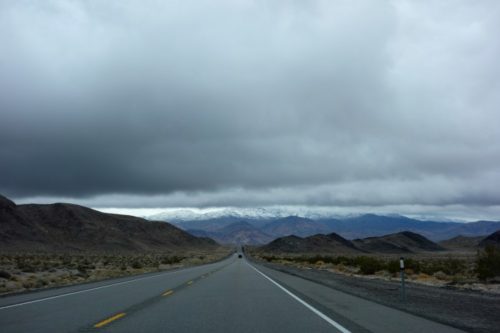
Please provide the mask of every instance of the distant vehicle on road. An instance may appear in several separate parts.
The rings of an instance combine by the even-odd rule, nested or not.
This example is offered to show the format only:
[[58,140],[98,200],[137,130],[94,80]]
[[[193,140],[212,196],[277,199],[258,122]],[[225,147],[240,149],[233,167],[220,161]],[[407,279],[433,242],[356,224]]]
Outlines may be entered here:
[[242,255],[240,254],[239,253],[238,258],[242,258]]

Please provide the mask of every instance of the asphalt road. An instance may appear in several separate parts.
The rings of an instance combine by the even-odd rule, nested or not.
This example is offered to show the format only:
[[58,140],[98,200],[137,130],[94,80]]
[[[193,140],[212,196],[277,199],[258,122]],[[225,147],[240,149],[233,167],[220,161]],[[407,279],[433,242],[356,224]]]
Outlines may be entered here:
[[250,263],[244,258],[239,259],[236,254],[222,262],[179,270],[43,291],[15,296],[0,298],[0,332],[89,332],[94,331],[115,332],[334,332],[461,332],[456,329],[325,287],[310,281]]

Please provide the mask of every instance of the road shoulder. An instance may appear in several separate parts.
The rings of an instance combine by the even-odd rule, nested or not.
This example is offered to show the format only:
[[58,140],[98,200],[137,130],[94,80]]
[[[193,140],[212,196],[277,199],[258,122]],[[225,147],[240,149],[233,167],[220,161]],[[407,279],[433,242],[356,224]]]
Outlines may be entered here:
[[[263,266],[251,263],[275,280],[301,297],[306,301],[319,308],[334,319],[345,325],[355,331],[392,332],[421,332],[425,331],[432,332],[463,332],[461,330],[402,311],[333,289],[321,284]],[[356,323],[357,327],[352,327],[352,323]]]

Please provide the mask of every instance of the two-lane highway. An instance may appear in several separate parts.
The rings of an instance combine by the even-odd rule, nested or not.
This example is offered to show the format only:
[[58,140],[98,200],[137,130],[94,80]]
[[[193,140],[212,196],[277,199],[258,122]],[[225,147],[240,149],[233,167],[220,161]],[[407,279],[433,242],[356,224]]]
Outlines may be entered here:
[[123,332],[371,332],[460,332],[456,329],[330,289],[321,285],[250,263],[244,258],[239,259],[236,255],[217,263],[162,273],[50,290],[0,299],[0,332],[84,332],[88,331]]
[[144,331],[151,332],[171,329],[176,332],[328,332],[332,332],[332,325],[327,322],[282,291],[258,273],[244,260],[237,259],[223,269],[214,273],[171,295],[169,300],[165,302],[160,302],[139,312],[133,314],[133,321],[122,320],[109,327],[110,332],[133,332]]

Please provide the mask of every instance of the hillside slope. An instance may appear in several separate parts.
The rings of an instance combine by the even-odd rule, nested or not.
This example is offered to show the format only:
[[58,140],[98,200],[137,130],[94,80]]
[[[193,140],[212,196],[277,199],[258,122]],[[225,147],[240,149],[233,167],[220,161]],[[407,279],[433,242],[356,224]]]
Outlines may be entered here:
[[113,252],[164,251],[193,248],[208,248],[218,246],[213,240],[205,238],[198,238],[165,222],[152,222],[136,217],[102,213],[83,206],[61,203],[42,205],[34,204],[18,205],[0,195],[0,251],[100,251]]
[[266,245],[259,248],[260,251],[271,253],[335,253],[339,254],[361,252],[349,241],[334,233],[332,233],[327,235],[319,234],[303,238],[294,235],[278,238]]
[[500,230],[499,230],[484,238],[479,244],[480,247],[484,247],[490,245],[492,245],[496,247],[500,247]]
[[258,248],[259,251],[269,253],[283,254],[287,253],[296,254],[302,253],[307,254],[338,254],[361,253],[392,253],[397,254],[420,252],[442,251],[444,248],[422,236],[412,232],[405,231],[403,232],[386,235],[379,237],[372,237],[350,241],[335,233],[331,233],[327,235],[319,234],[303,238],[294,235],[278,238],[268,244]]
[[426,251],[440,251],[445,249],[423,236],[409,231],[403,231],[405,232],[396,233],[378,237],[370,237],[362,239],[357,239],[352,242],[356,245],[356,247],[365,251],[379,253],[406,253]]

